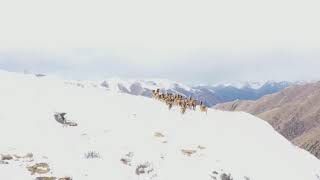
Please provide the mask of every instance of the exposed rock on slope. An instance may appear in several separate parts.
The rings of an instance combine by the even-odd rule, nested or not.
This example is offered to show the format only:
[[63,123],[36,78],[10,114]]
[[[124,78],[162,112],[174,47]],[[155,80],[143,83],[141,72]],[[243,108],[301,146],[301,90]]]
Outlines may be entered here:
[[216,106],[217,109],[232,111],[244,111],[260,117],[268,122],[280,133],[295,144],[305,149],[313,154],[320,159],[320,82],[316,83],[312,83],[303,85],[296,85],[285,89],[277,93],[271,95],[267,95],[255,101],[237,101],[221,104]]

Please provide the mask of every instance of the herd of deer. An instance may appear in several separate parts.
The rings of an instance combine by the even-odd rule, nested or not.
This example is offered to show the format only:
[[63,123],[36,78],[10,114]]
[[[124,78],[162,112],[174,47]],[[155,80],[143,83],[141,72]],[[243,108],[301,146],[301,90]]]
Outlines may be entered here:
[[[173,106],[179,106],[181,109],[181,113],[183,114],[186,112],[187,108],[194,110],[196,110],[197,102],[198,101],[194,99],[190,97],[191,98],[186,98],[180,95],[176,94],[175,95],[171,93],[160,93],[160,89],[156,89],[158,90],[152,90],[152,97],[156,99],[166,103],[166,106],[167,104],[170,110]],[[204,102],[200,101],[199,105],[200,107],[200,111],[203,112],[207,113],[207,106],[202,103]]]

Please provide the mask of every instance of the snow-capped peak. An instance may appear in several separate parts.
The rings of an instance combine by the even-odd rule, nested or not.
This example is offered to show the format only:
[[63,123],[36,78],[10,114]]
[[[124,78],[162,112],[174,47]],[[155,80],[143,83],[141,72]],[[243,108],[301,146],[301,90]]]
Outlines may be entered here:
[[125,91],[130,91],[133,85],[137,85],[141,87],[143,89],[153,90],[154,89],[173,90],[176,88],[181,88],[186,90],[187,91],[191,91],[191,87],[185,85],[177,82],[165,79],[142,79],[144,80],[138,79],[129,79],[115,78],[111,78],[103,81],[101,84],[109,90],[119,92],[124,91],[124,89],[126,89]]
[[284,82],[288,83],[290,83],[285,81],[279,82],[270,80],[268,81],[247,81],[241,82],[243,81],[235,82],[224,82],[218,83],[213,85],[213,87],[234,87],[238,89],[241,89],[248,88],[257,90],[268,84],[269,85],[275,84],[279,84]]

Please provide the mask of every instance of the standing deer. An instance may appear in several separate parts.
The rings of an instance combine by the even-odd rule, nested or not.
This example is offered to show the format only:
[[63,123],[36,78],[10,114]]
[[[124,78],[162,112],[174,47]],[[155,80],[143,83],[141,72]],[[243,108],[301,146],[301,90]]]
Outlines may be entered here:
[[200,110],[201,112],[205,112],[207,115],[207,106],[203,104],[202,100],[200,103]]

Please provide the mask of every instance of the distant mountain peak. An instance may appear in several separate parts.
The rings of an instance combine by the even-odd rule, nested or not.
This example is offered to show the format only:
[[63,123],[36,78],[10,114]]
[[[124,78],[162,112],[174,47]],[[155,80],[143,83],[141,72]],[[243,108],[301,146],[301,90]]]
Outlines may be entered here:
[[287,84],[291,84],[291,82],[285,81],[279,81],[270,80],[266,81],[248,81],[230,82],[223,82],[214,84],[213,87],[233,87],[239,89],[243,89],[245,88],[250,89],[254,89],[256,90],[261,88],[266,85],[277,85],[285,83]]

